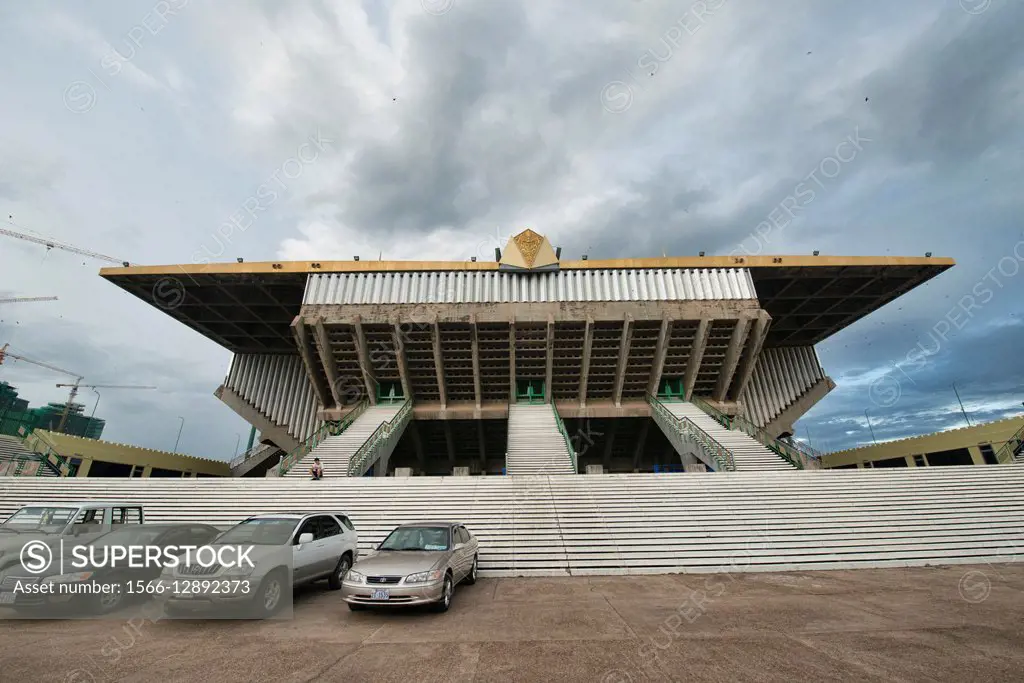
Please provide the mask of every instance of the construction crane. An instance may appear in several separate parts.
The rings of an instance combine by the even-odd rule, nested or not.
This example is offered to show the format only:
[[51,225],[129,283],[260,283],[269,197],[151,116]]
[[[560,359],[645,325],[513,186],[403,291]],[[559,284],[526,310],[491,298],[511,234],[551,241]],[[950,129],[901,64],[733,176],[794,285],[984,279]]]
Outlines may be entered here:
[[57,431],[63,432],[67,422],[73,402],[77,396],[79,388],[101,389],[143,389],[154,390],[158,388],[154,386],[132,385],[80,385],[81,376],[74,384],[56,384],[57,388],[70,388],[70,394],[59,424]]
[[0,304],[15,303],[40,302],[45,301],[55,301],[59,298],[54,296],[52,297],[24,297],[4,298],[0,298]]
[[[102,254],[79,248],[71,245],[47,238],[30,235],[0,228],[0,236],[8,236],[44,246],[49,250],[54,248],[127,267],[131,265],[129,262]],[[12,221],[11,225],[16,225]]]
[[80,382],[84,377],[77,374],[43,362],[38,361],[12,353],[8,351],[9,344],[5,344],[0,350],[0,365],[2,365],[6,357],[21,361],[41,367],[70,376],[76,378],[76,382]]

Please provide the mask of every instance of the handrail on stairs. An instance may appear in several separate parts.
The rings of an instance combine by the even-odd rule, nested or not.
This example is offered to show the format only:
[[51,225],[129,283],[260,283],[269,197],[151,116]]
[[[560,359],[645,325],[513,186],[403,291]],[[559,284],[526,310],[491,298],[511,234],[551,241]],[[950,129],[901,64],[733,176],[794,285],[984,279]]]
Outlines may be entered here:
[[551,406],[556,422],[557,427],[565,442],[573,467],[573,472],[577,474],[579,473],[577,458],[577,454],[574,449],[562,419],[558,413],[557,409],[553,401]]
[[765,430],[757,426],[744,417],[740,416],[730,416],[723,413],[706,401],[697,397],[691,397],[691,402],[728,429],[742,431],[775,453],[798,469],[815,469],[820,468],[819,456],[808,452],[795,444],[786,442],[773,437]]
[[383,422],[351,457],[349,462],[347,475],[351,477],[361,472],[364,464],[375,462],[378,447],[392,436],[395,429],[403,424],[412,413],[412,400],[405,399],[403,406],[390,421]]
[[256,443],[253,447],[229,461],[229,466],[232,470],[242,464],[249,459],[256,456],[260,453],[269,449],[276,449],[277,446],[267,443]]
[[35,430],[31,433],[36,436],[37,443],[42,444],[46,452],[40,453],[35,451],[27,445],[28,436],[22,438],[22,443],[25,449],[33,453],[46,462],[39,463],[45,466],[52,466],[57,469],[58,476],[65,477],[73,477],[77,475],[78,466],[71,463],[70,459],[64,457],[55,450],[50,442],[45,439],[41,434],[36,434]]
[[653,410],[673,424],[681,435],[689,437],[698,443],[704,450],[717,463],[719,471],[735,471],[735,460],[732,452],[723,446],[697,425],[687,418],[674,415],[653,393],[647,392],[646,396],[647,402],[651,405]]
[[278,464],[275,468],[278,476],[283,476],[296,464],[300,461],[329,436],[336,436],[345,431],[366,408],[370,404],[365,398],[340,421],[326,422],[297,447],[282,457]]
[[1015,456],[1024,452],[1024,426],[1022,426],[1015,434],[1011,436],[1003,446],[996,453],[996,459],[998,464],[1012,464],[1016,462]]

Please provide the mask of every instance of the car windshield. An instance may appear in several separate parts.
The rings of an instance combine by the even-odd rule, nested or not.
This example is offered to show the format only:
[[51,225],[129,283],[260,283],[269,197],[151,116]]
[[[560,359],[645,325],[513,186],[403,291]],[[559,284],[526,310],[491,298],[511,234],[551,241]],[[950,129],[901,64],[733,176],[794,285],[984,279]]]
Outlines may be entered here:
[[37,506],[33,507],[24,507],[15,512],[7,521],[0,525],[0,529],[8,531],[36,531],[57,532],[63,530],[78,512],[79,508],[69,507],[56,507]]
[[290,518],[261,518],[246,520],[230,529],[217,539],[218,544],[283,545],[289,542],[298,520]]
[[401,527],[394,530],[382,543],[378,549],[382,550],[403,551],[445,551],[449,549],[449,536],[447,527]]
[[155,539],[166,530],[159,528],[154,528],[138,525],[115,530],[104,535],[94,540],[91,545],[102,547],[152,544]]

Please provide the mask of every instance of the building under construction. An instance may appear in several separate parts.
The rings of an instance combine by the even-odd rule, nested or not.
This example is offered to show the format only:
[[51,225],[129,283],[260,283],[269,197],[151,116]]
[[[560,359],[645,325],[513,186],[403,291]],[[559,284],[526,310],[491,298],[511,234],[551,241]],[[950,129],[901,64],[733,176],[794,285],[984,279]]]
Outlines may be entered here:
[[312,457],[320,457],[328,477],[371,474],[513,474],[698,470],[752,470],[818,466],[815,452],[789,439],[793,423],[835,386],[818,361],[815,345],[952,266],[952,259],[922,257],[735,256],[568,260],[542,236],[528,229],[511,239],[492,262],[352,261],[237,263],[106,268],[101,276],[234,353],[232,364],[216,395],[260,431],[263,443],[236,464],[235,473],[305,476]]
[[[0,435],[23,436],[29,434],[36,428],[53,431],[61,423],[66,407],[65,403],[49,403],[44,407],[30,408],[27,400],[19,398],[16,388],[6,382],[0,382]],[[67,434],[92,439],[100,439],[105,425],[105,420],[84,414],[85,405],[78,403],[72,403],[63,431]]]

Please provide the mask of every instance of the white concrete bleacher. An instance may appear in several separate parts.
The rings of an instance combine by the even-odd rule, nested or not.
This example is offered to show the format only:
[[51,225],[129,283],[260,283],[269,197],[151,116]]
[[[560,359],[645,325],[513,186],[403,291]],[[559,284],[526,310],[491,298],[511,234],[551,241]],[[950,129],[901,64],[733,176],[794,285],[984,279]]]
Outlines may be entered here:
[[349,513],[360,535],[360,552],[368,552],[397,524],[425,519],[449,519],[464,522],[481,541],[480,572],[491,576],[803,570],[1018,561],[1024,558],[1024,465],[888,469],[601,475],[341,478],[314,482],[300,479],[87,479],[4,478],[0,483],[0,518],[27,502],[115,498],[144,503],[148,522],[204,522],[226,527],[252,514],[277,511],[334,510]]

